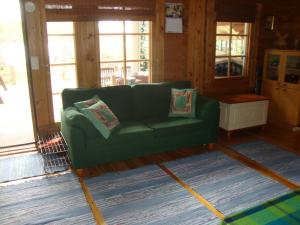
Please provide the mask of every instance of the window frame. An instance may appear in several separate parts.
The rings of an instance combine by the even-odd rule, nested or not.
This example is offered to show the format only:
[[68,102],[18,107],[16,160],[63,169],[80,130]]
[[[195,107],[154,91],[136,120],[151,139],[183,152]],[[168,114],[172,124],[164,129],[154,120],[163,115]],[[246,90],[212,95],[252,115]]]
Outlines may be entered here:
[[[126,68],[127,68],[127,63],[146,62],[144,61],[148,62],[149,68],[148,83],[152,83],[152,65],[153,61],[152,56],[152,43],[153,35],[152,28],[153,22],[150,20],[144,20],[132,21],[135,22],[144,21],[149,23],[149,28],[148,32],[142,33],[143,32],[130,33],[126,32],[126,25],[125,25],[128,20],[113,20],[122,22],[122,32],[120,33],[101,33],[99,27],[100,22],[104,22],[107,20],[99,20],[98,22],[97,20],[98,32],[98,41],[99,45],[98,56],[99,54],[98,63],[99,70],[98,83],[99,87],[101,87],[101,64],[112,63],[121,63],[124,65],[121,67]],[[139,36],[142,35],[148,36],[149,40],[149,58],[147,59],[127,59],[126,52],[126,36]],[[123,60],[101,60],[100,54],[101,50],[101,36],[117,36],[122,37],[123,53]],[[128,70],[124,69],[123,74],[124,72],[124,78],[126,81]]]
[[[215,44],[214,61],[214,65],[216,65],[216,58],[228,58],[228,62],[227,75],[225,76],[216,76],[215,67],[214,68],[214,78],[215,80],[224,79],[241,79],[249,77],[249,71],[250,63],[249,63],[251,52],[252,39],[253,39],[252,35],[253,31],[253,24],[248,22],[244,22],[226,21],[216,21],[215,30],[216,28],[215,37]],[[231,51],[232,37],[240,37],[238,36],[246,37],[245,55],[237,55],[231,56]],[[216,55],[216,46],[217,38],[218,36],[222,36],[229,37],[229,48],[228,46],[229,51],[227,55],[223,55],[219,56]],[[242,75],[231,75],[230,72],[231,68],[230,67],[231,58],[235,58],[236,57],[245,58],[245,62],[243,70]],[[247,34],[232,34],[232,25],[235,23],[243,23],[248,25],[248,30]],[[225,22],[230,24],[229,33],[230,34],[218,34],[217,31],[217,23],[219,22]]]

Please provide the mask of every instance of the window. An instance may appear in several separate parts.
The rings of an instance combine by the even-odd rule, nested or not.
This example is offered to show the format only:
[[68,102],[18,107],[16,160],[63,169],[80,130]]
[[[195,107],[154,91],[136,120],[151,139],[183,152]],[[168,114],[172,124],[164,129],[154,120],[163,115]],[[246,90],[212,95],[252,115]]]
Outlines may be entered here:
[[73,88],[77,87],[76,70],[75,50],[74,41],[74,33],[73,22],[47,22],[48,42],[48,46],[50,65],[50,74],[52,94],[53,105],[54,119],[55,122],[60,122],[60,111],[62,107],[61,93],[64,88]]
[[244,76],[246,75],[247,55],[248,48],[249,42],[249,33],[250,25],[249,23],[229,22],[217,22],[216,33],[216,41],[215,64],[215,78],[228,77]]
[[151,68],[150,53],[151,49],[150,44],[150,21],[101,21],[98,23],[99,29],[100,55],[100,83],[101,87],[126,84],[146,83],[150,82],[151,76]]

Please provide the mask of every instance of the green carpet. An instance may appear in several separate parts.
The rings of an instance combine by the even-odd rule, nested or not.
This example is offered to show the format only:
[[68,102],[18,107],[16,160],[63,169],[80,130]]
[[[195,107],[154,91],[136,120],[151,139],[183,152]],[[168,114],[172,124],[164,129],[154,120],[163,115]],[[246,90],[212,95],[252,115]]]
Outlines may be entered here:
[[300,190],[294,192],[287,194],[265,203],[249,209],[229,216],[225,218],[221,224],[224,225],[300,225]]

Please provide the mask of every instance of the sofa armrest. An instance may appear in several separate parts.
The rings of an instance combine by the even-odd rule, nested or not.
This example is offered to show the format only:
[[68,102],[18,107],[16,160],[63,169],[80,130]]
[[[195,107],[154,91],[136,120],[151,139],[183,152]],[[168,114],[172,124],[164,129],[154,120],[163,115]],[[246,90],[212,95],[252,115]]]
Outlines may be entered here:
[[214,129],[218,129],[219,127],[220,107],[219,102],[215,100],[209,98],[205,96],[199,95],[197,97],[196,114],[197,118],[204,120],[209,126],[210,127]]
[[88,138],[92,138],[100,134],[94,127],[90,121],[74,107],[69,107],[61,111],[61,130],[64,137],[67,143],[69,155],[71,159],[72,163],[72,167],[75,169],[85,168],[87,163],[85,163],[89,161],[88,155],[86,149],[86,143]]
[[62,130],[66,129],[70,129],[70,127],[72,127],[79,128],[83,133],[85,137],[89,138],[93,138],[99,135],[99,133],[90,121],[80,112],[74,107],[69,107],[61,111],[62,122],[61,125],[62,126]]

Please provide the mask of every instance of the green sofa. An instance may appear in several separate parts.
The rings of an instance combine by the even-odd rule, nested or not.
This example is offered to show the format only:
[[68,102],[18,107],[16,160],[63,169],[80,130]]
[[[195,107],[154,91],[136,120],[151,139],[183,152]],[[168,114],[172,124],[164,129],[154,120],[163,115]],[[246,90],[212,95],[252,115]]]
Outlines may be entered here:
[[[63,108],[62,112],[61,125],[62,133],[67,143],[72,164],[75,169],[82,169],[116,161],[123,160],[150,154],[174,150],[201,144],[209,144],[213,143],[217,140],[219,125],[219,102],[200,95],[197,96],[196,114],[196,118],[172,118],[168,117],[171,95],[171,88],[190,88],[190,82],[182,82],[168,82],[156,84],[140,84],[133,86],[126,85],[102,88],[84,89],[80,88],[72,89],[64,89],[62,93]],[[86,100],[91,98],[96,95],[105,102],[119,119],[121,124],[111,135],[108,139],[104,138],[87,118],[74,107],[75,102]]]

